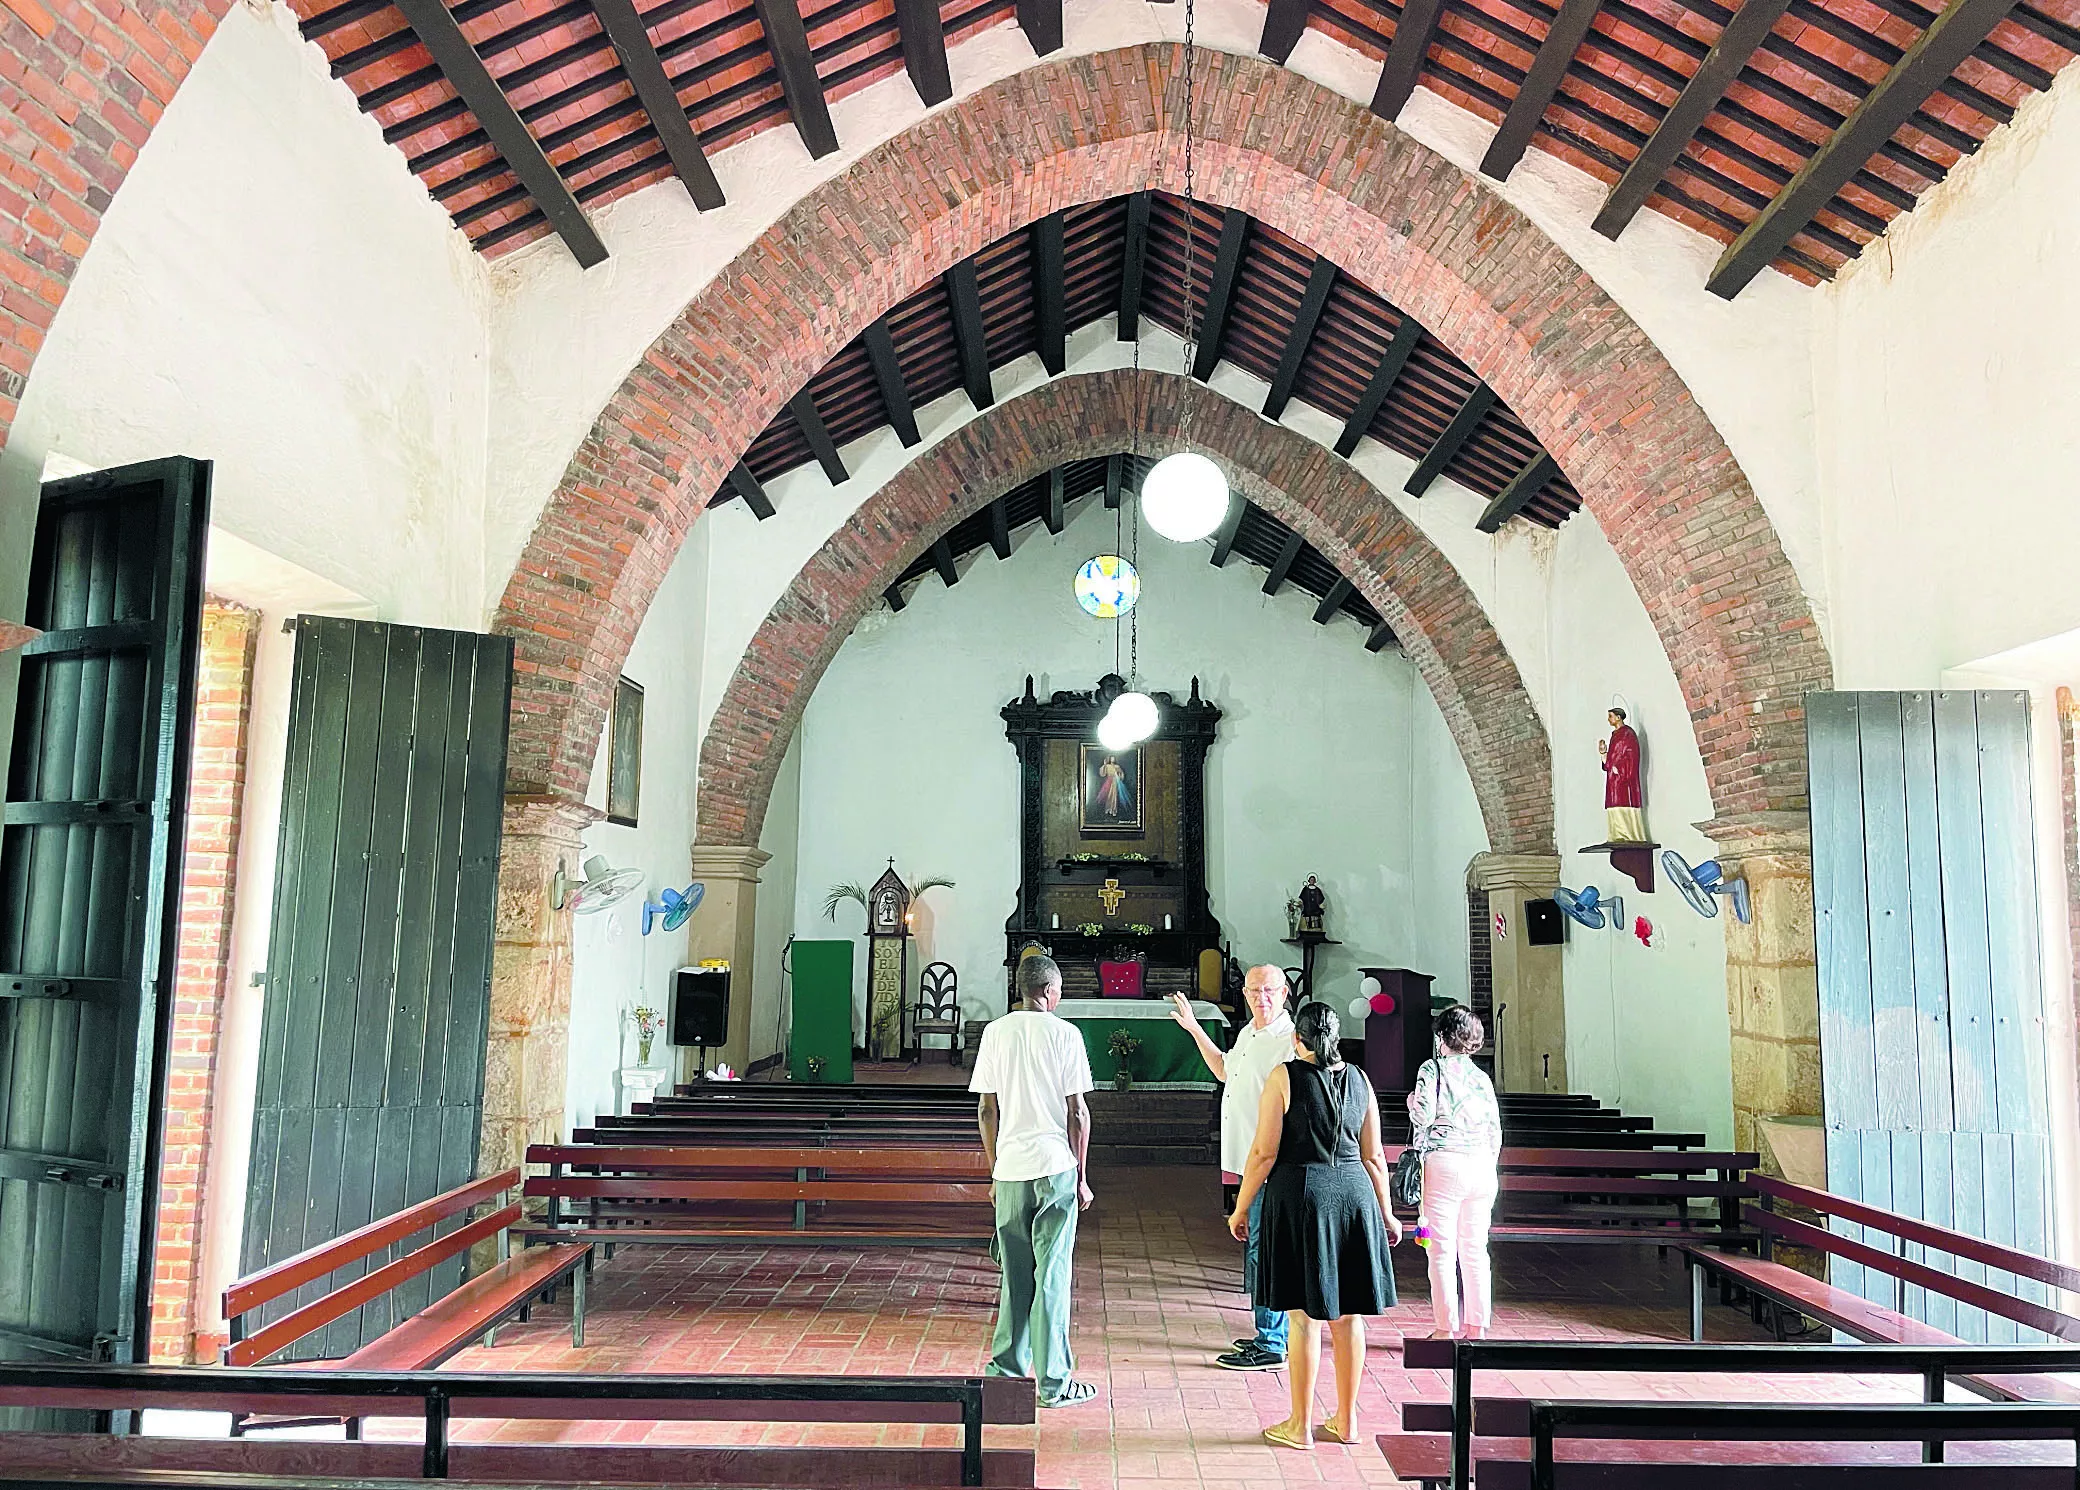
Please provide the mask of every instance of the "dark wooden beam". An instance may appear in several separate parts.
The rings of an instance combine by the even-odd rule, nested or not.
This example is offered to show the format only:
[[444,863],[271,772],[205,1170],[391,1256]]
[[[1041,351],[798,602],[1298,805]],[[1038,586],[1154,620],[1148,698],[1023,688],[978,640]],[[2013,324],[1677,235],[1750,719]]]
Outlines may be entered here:
[[892,612],[901,612],[907,603],[899,583],[888,587],[883,593],[883,597]]
[[942,536],[932,545],[931,554],[933,564],[946,587],[950,588],[956,584],[959,577],[949,540],[946,536]]
[[1303,539],[1298,532],[1289,532],[1285,541],[1278,554],[1270,566],[1262,587],[1262,592],[1268,596],[1275,596],[1282,587],[1303,547]]
[[1337,267],[1324,255],[1316,259],[1302,296],[1294,323],[1289,333],[1262,412],[1265,418],[1275,421],[1280,418],[1296,384],[1319,321],[1337,278]]
[[1365,647],[1368,652],[1379,653],[1396,640],[1390,626],[1384,621],[1373,628],[1365,643]]
[[728,486],[761,521],[771,518],[775,511],[773,504],[756,476],[740,461],[731,471],[727,479]]
[[956,264],[946,272],[944,279],[955,327],[957,349],[963,384],[974,407],[978,410],[989,408],[994,402],[976,266],[970,258]]
[[990,546],[999,560],[1009,559],[1011,552],[1011,544],[1006,499],[1001,496],[991,502],[989,509],[990,528],[989,537]]
[[668,157],[697,208],[711,211],[725,205],[724,195],[683,106],[632,0],[592,0],[593,9]]
[[2011,12],[2017,0],[1952,0],[1893,67],[1776,196],[1723,253],[1707,282],[1707,290],[1729,300],[1761,273],[1822,210],[1848,182]]
[[1396,119],[1417,85],[1427,53],[1435,37],[1444,7],[1443,0],[1407,0],[1396,26],[1371,104],[1374,113],[1389,121]]
[[400,11],[440,71],[470,111],[492,145],[584,269],[605,260],[607,252],[569,188],[441,0],[397,0]]
[[1045,56],[1059,50],[1063,44],[1063,0],[1016,0],[1016,15],[1018,23],[1037,55]]
[[1251,220],[1245,211],[1231,208],[1225,212],[1213,270],[1209,283],[1207,304],[1199,325],[1199,338],[1192,371],[1193,378],[1204,381],[1210,377],[1218,362]]
[[1063,217],[1058,212],[1039,219],[1032,225],[1038,350],[1049,376],[1058,376],[1065,370],[1066,358],[1065,261]]
[[1351,456],[1374,421],[1422,336],[1422,327],[1411,314],[1403,312],[1394,337],[1382,355],[1334,447],[1335,454],[1347,458]]
[[764,32],[785,103],[811,158],[820,158],[839,149],[824,90],[816,72],[803,18],[796,0],[752,0]]
[[1048,502],[1044,521],[1050,534],[1059,535],[1065,526],[1064,474],[1058,466],[1050,472],[1048,478]]
[[1486,384],[1480,384],[1467,399],[1435,442],[1421,459],[1403,488],[1408,494],[1420,497],[1449,464],[1498,398]]
[[843,484],[850,476],[808,390],[805,386],[789,402],[788,407],[799,425],[812,452],[833,484]]
[[938,0],[895,0],[895,13],[906,69],[922,103],[929,108],[947,100],[952,94],[943,23]]
[[1743,0],[1694,74],[1619,179],[1591,226],[1600,234],[1615,240],[1660,184],[1792,0]]
[[1355,590],[1352,582],[1340,576],[1321,600],[1314,613],[1313,620],[1320,625],[1326,625],[1342,608]]
[[1216,567],[1223,567],[1232,550],[1245,512],[1250,507],[1246,500],[1237,500],[1232,502],[1228,516],[1217,533],[1211,556],[1211,563]]
[[1601,6],[1603,0],[1563,0],[1558,11],[1481,164],[1481,173],[1497,180],[1506,180],[1522,157]]
[[1310,7],[1309,0],[1270,0],[1260,41],[1260,55],[1281,64],[1286,63],[1305,30]]
[[1558,465],[1548,453],[1542,452],[1524,465],[1490,503],[1476,523],[1479,532],[1495,533],[1511,518],[1519,514],[1558,472]]
[[1152,197],[1150,192],[1134,192],[1129,196],[1125,230],[1117,336],[1119,341],[1132,341],[1137,338],[1147,246],[1147,235]]
[[1107,510],[1117,510],[1120,506],[1123,483],[1123,457],[1116,453],[1106,458],[1104,492],[1104,505]]
[[872,369],[893,428],[905,448],[919,445],[921,437],[915,419],[913,405],[891,335],[884,318],[868,325],[862,335]]

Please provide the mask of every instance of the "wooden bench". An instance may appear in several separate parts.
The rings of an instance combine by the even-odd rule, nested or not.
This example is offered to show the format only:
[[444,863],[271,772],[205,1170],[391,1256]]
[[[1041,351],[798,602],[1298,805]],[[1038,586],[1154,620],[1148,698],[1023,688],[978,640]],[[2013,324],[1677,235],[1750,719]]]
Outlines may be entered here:
[[[262,1411],[299,1422],[418,1417],[425,1425],[421,1442],[331,1442],[114,1436],[98,1433],[8,1433],[0,1460],[0,1484],[103,1483],[233,1487],[305,1480],[324,1485],[429,1478],[523,1486],[620,1484],[824,1490],[932,1490],[963,1485],[1028,1490],[1034,1485],[1034,1450],[985,1446],[984,1425],[1032,1425],[1038,1414],[1031,1379],[939,1377],[425,1373],[0,1365],[0,1406],[84,1409],[101,1413],[156,1408],[211,1412]],[[959,1446],[833,1448],[451,1441],[451,1424],[466,1419],[626,1422],[707,1421],[960,1425]]]
[[[1645,1152],[1505,1147],[1500,1156],[1503,1212],[1490,1231],[1491,1242],[1639,1244],[1667,1247],[1755,1245],[1757,1234],[1739,1221],[1739,1202],[1755,1194],[1745,1172],[1758,1161],[1755,1153],[1723,1151]],[[1691,1202],[1709,1202],[1714,1213],[1701,1216],[1690,1213]],[[1399,1144],[1384,1147],[1389,1164],[1403,1151]]]
[[980,1149],[816,1149],[666,1146],[533,1145],[526,1162],[547,1167],[548,1174],[527,1179],[524,1194],[548,1203],[542,1224],[516,1228],[527,1243],[577,1239],[605,1243],[730,1244],[764,1240],[807,1245],[876,1245],[986,1247],[995,1227],[987,1164]]
[[[417,1371],[432,1369],[479,1339],[492,1344],[497,1327],[569,1277],[573,1286],[572,1344],[583,1345],[586,1271],[591,1246],[581,1242],[508,1255],[509,1233],[523,1217],[520,1203],[498,1203],[522,1180],[518,1167],[468,1183],[293,1256],[231,1284],[221,1298],[231,1337],[223,1361],[233,1367],[253,1366],[442,1263],[464,1257],[476,1244],[495,1239],[502,1259],[342,1359],[308,1363],[322,1370]],[[498,1207],[254,1329],[244,1316],[334,1273],[434,1228],[441,1222],[492,1202]],[[248,1423],[249,1414],[234,1414],[234,1437],[249,1426],[286,1427],[286,1423]],[[348,1419],[349,1436],[358,1433],[358,1423]]]
[[[1450,1401],[1405,1401],[1400,1433],[1380,1436],[1379,1445],[1397,1476],[1426,1486],[1471,1485],[1477,1467],[1480,1490],[1496,1485],[1527,1486],[1533,1453],[1531,1402],[1523,1398],[1475,1398],[1475,1371],[1567,1373],[1571,1377],[1607,1372],[1677,1375],[1910,1375],[1920,1380],[1923,1404],[1884,1404],[1960,1416],[1897,1418],[1902,1431],[1857,1438],[1853,1423],[1840,1419],[1828,1436],[1834,1447],[1795,1461],[1799,1477],[1789,1484],[1833,1487],[1907,1483],[1939,1485],[2002,1487],[2050,1483],[2019,1466],[1949,1466],[1963,1477],[1923,1477],[1925,1468],[1941,1464],[1945,1440],[1978,1436],[1965,1415],[1982,1404],[1943,1404],[1940,1396],[1946,1375],[2080,1369],[2080,1350],[2071,1347],[1975,1346],[1691,1345],[1661,1342],[1456,1342],[1411,1339],[1403,1351],[1407,1371],[1442,1370],[1451,1375]],[[1702,1427],[1671,1436],[1712,1441],[1713,1464],[1663,1462],[1654,1429],[1608,1435],[1612,1441],[1583,1451],[1614,1479],[1597,1479],[1587,1464],[1572,1472],[1562,1463],[1560,1485],[1664,1486],[1677,1474],[1685,1490],[1694,1490],[1691,1471],[1700,1471],[1705,1485],[1761,1486],[1757,1473],[1783,1474],[1793,1462],[1780,1442],[1750,1441],[1728,1419],[1721,1434]],[[1849,1443],[1887,1437],[1920,1442],[1922,1465],[1858,1463]],[[1709,1411],[1746,1409],[1758,1404],[1701,1402],[1657,1405]],[[1769,1404],[1772,1410],[1795,1411],[1819,1404]],[[2061,1488],[2073,1485],[2074,1469],[2063,1467]],[[1772,1490],[1787,1490],[1782,1479],[1769,1482]]]

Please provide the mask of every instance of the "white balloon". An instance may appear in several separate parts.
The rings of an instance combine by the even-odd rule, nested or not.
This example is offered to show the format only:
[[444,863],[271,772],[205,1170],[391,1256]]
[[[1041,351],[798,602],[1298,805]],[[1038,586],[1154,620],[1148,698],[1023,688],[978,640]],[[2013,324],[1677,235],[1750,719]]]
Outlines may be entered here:
[[1379,979],[1368,974],[1361,980],[1361,994],[1367,1002],[1382,992],[1382,985]]
[[1220,527],[1230,508],[1229,483],[1217,463],[1195,452],[1178,452],[1157,462],[1142,483],[1141,510],[1155,532],[1174,541],[1187,542],[1203,539]]
[[1371,1012],[1369,1000],[1363,997],[1352,1000],[1347,1010],[1350,1017],[1355,1020],[1362,1020],[1368,1017]]

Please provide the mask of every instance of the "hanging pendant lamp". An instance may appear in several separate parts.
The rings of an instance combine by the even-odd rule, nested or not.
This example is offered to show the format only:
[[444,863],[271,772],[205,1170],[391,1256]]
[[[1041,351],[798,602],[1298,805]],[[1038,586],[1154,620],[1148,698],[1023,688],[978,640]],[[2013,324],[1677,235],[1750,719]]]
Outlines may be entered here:
[[1208,537],[1219,528],[1229,511],[1230,491],[1226,477],[1216,462],[1196,452],[1180,451],[1161,459],[1150,471],[1141,488],[1142,509],[1152,530],[1173,541],[1192,542]]
[[1104,728],[1110,726],[1130,744],[1146,739],[1154,733],[1159,723],[1159,710],[1153,699],[1144,692],[1130,691],[1121,694],[1114,701],[1101,727],[1101,740]]

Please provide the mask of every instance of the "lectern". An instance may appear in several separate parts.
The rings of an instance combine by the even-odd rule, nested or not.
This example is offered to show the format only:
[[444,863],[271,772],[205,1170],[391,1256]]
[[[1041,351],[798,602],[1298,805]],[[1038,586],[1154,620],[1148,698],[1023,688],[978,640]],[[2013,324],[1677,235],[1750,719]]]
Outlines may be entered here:
[[1432,1053],[1430,1006],[1431,976],[1407,969],[1363,968],[1360,973],[1377,979],[1395,1007],[1388,1014],[1371,1013],[1364,1023],[1364,1066],[1369,1080],[1377,1090],[1406,1091],[1412,1087],[1418,1068]]

